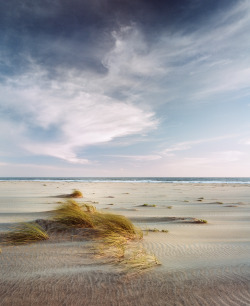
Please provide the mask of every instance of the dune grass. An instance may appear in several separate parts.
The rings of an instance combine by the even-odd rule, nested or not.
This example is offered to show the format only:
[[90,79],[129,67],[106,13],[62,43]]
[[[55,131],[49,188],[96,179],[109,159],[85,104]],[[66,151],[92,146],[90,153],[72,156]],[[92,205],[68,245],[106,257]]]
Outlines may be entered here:
[[143,248],[135,248],[137,249],[132,249],[132,253],[130,249],[130,254],[127,256],[120,262],[123,267],[123,272],[141,273],[154,267],[161,264],[154,254],[150,254]]
[[6,235],[6,242],[12,244],[25,244],[37,241],[45,240],[49,239],[49,237],[47,233],[37,224],[33,223],[22,223],[16,227]]
[[103,237],[102,238],[101,242],[97,245],[96,249],[97,253],[97,257],[106,257],[110,258],[115,262],[120,261],[125,256],[125,252],[128,241],[126,238],[116,233],[110,233],[110,234]]
[[69,200],[61,205],[54,211],[54,219],[60,223],[73,227],[78,227],[95,228],[99,230],[100,236],[105,237],[114,233],[118,234],[129,239],[142,238],[142,232],[134,226],[132,222],[124,216],[108,213],[104,213],[97,211],[95,207],[91,205],[84,203],[78,203],[73,200]]
[[[84,211],[84,210],[76,201],[72,200],[68,200],[67,202],[60,205],[54,212],[54,220],[67,226],[71,227],[90,228],[94,228],[94,224],[92,219],[88,211]],[[84,207],[87,207],[86,203]]]
[[67,197],[72,198],[82,198],[83,196],[82,192],[79,190],[76,189]]
[[200,224],[204,224],[208,223],[208,221],[203,219],[199,219],[194,222]]
[[[139,254],[135,255],[138,249],[136,240],[137,241],[143,238],[143,234],[141,230],[135,227],[133,223],[130,220],[123,216],[110,213],[104,213],[96,210],[94,206],[84,203],[79,203],[73,200],[69,200],[58,207],[54,212],[54,220],[71,227],[75,227],[94,228],[97,232],[95,239],[97,243],[95,246],[96,257],[104,257],[112,261],[110,262],[121,264],[128,273],[131,269],[135,272],[141,272],[142,270],[146,270],[156,264],[157,260],[153,255],[148,255],[144,249],[143,253],[140,249]],[[131,249],[136,249],[136,252],[132,252]],[[133,247],[130,246],[133,241]]]
[[141,239],[143,236],[142,231],[136,228],[132,222],[130,220],[123,216],[109,213],[103,213],[97,212],[93,214],[93,221],[103,237],[109,236],[115,233],[121,236],[131,240],[136,239]]
[[[92,228],[96,230],[94,239],[96,242],[95,250],[97,251],[96,256],[103,256],[109,260],[109,262],[118,264],[123,267],[123,271],[136,273],[144,271],[159,263],[158,262],[154,255],[147,254],[145,250],[141,248],[139,250],[137,243],[143,236],[142,231],[134,226],[134,225],[130,220],[123,216],[109,213],[98,212],[94,206],[84,203],[79,203],[73,200],[69,200],[59,206],[54,212],[53,220],[70,228],[74,227],[81,228]],[[6,234],[5,242],[12,244],[25,244],[37,241],[49,239],[48,235],[37,223],[22,223]]]
[[146,207],[156,207],[156,204],[149,204],[145,203],[141,206]]
[[144,230],[146,231],[145,232],[148,234],[150,232],[157,232],[168,233],[169,231],[164,229],[160,230],[156,228],[150,228],[152,229],[148,228]]
[[95,213],[97,211],[95,206],[88,204],[85,203],[79,206],[82,207],[83,210],[88,213]]
[[101,239],[97,249],[97,256],[104,256],[112,259],[112,262],[119,265],[124,273],[137,274],[146,271],[159,263],[155,256],[149,254],[143,249],[138,250],[138,244],[137,242],[143,238],[143,234],[141,230],[135,227],[131,221],[125,217],[120,215],[97,213],[93,214],[94,222],[99,229],[101,234],[100,235]]
[[[123,270],[127,272],[139,273],[147,270],[155,265],[159,264],[155,256],[147,253],[144,249],[138,247],[138,241],[143,238],[143,234],[141,230],[134,226],[132,222],[124,216],[108,213],[98,212],[94,206],[84,203],[79,203],[72,199],[65,202],[60,204],[54,212],[53,220],[69,228],[90,228],[95,229],[95,237],[93,238],[96,243],[95,249],[97,252],[96,256],[104,256],[112,262],[118,264],[124,268]],[[16,245],[17,244],[24,244],[49,239],[49,237],[45,230],[39,225],[35,223],[22,223],[6,234],[4,242]]]

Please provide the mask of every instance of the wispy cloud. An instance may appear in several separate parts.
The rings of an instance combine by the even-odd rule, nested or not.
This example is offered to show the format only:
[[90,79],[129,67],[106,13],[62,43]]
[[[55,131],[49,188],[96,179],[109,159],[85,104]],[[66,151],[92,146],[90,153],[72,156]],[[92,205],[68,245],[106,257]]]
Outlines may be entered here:
[[112,157],[118,158],[127,159],[135,161],[144,162],[158,160],[162,158],[162,156],[160,155],[109,155]]
[[246,139],[242,139],[238,142],[241,144],[246,145],[250,145],[250,139],[248,139],[244,138]]
[[177,143],[161,151],[161,154],[165,155],[169,155],[171,153],[173,156],[175,151],[184,151],[190,149],[194,146],[197,145],[211,142],[215,142],[227,139],[231,139],[236,137],[239,135],[235,134],[229,134],[231,135],[226,135],[210,138],[205,138],[196,140],[188,141]]
[[196,157],[184,158],[184,163],[186,163],[192,165],[200,164],[201,165],[211,165],[222,164],[227,163],[225,164],[236,162],[240,160],[245,154],[245,153],[240,151],[234,150],[231,151],[213,152],[212,152],[209,157]]
[[[250,3],[247,1],[240,1],[230,9],[210,17],[199,27],[192,32],[180,31],[173,34],[165,32],[159,40],[155,50],[158,58],[160,58],[166,73],[161,83],[164,83],[167,93],[166,100],[169,101],[180,99],[184,101],[183,103],[199,101],[206,101],[220,94],[226,94],[228,99],[235,93],[239,98],[239,90],[242,96],[246,94],[243,90],[249,89],[250,69],[249,71],[250,60],[248,54],[248,31],[250,27]],[[217,103],[221,102],[217,100]]]
[[[23,147],[34,154],[51,156],[61,158],[73,163],[88,163],[87,159],[77,157],[77,149],[88,146],[108,142],[117,137],[125,136],[143,132],[153,129],[157,126],[157,122],[154,118],[154,114],[129,103],[119,101],[100,94],[88,93],[83,91],[79,92],[72,92],[70,88],[65,88],[64,92],[59,92],[53,89],[47,90],[36,87],[33,80],[29,80],[31,89],[27,86],[21,89],[13,86],[5,86],[5,96],[1,98],[2,102],[2,110],[7,118],[15,123],[16,119],[23,128],[22,138],[25,139],[22,144]],[[36,136],[40,134],[39,140]],[[4,101],[9,101],[5,105]]]

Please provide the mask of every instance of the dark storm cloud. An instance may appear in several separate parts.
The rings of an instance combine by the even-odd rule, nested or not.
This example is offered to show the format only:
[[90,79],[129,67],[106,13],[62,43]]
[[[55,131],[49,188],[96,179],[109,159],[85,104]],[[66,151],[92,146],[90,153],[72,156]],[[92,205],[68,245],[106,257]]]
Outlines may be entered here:
[[181,29],[186,31],[194,29],[199,26],[199,22],[206,18],[213,12],[231,4],[236,1],[194,0],[190,1],[176,0],[163,1],[157,0],[141,0],[137,1],[125,0],[96,0],[92,1],[74,0],[60,0],[54,1],[40,0],[10,0],[0,2],[0,31],[1,57],[0,68],[2,76],[7,75],[20,74],[29,68],[31,59],[47,70],[51,77],[55,77],[58,72],[57,68],[62,67],[67,69],[71,68],[83,71],[92,71],[99,74],[106,74],[107,68],[102,65],[103,55],[113,47],[114,41],[111,33],[118,28],[135,22],[148,43],[153,43],[161,31]]
[[99,73],[105,72],[105,68],[101,65],[100,60],[103,51],[110,47],[112,43],[112,39],[108,37],[107,30],[110,27],[109,22],[100,12],[92,7],[89,3],[85,5],[82,1],[56,1],[52,2],[44,1],[10,1],[2,4],[0,10],[1,32],[2,57],[4,60],[2,71],[9,73],[20,73],[23,68],[27,65],[30,58],[34,59],[38,64],[51,70],[55,67],[61,66],[82,69],[93,70]]

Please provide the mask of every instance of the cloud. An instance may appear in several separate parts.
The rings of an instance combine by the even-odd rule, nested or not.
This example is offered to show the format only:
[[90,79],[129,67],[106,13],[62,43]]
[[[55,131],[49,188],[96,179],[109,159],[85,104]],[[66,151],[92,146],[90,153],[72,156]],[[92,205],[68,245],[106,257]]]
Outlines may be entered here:
[[[191,28],[175,28],[163,26],[158,33],[148,32],[138,22],[131,22],[111,32],[113,44],[102,56],[101,61],[106,70],[105,74],[97,77],[94,85],[87,85],[94,90],[102,91],[107,95],[112,97],[152,106],[153,103],[157,109],[162,104],[168,107],[167,103],[192,104],[216,99],[217,103],[224,102],[228,99],[244,97],[250,94],[248,80],[250,76],[248,48],[248,31],[250,27],[250,4],[246,1],[242,1],[234,5],[215,12]],[[84,84],[89,83],[85,80]]]
[[162,152],[163,155],[168,155],[169,157],[169,154],[174,155],[171,153],[178,151],[183,151],[187,150],[191,148],[191,144],[194,142],[181,142],[183,143],[178,143],[175,145],[168,148],[163,151]]
[[[88,70],[80,71],[73,66],[69,69],[63,64],[59,67],[55,66],[57,73],[55,78],[51,78],[50,71],[46,65],[40,65],[37,58],[28,55],[24,55],[26,67],[19,75],[6,78],[0,88],[3,94],[0,99],[0,109],[2,116],[12,124],[22,128],[22,132],[16,133],[16,141],[20,133],[22,141],[15,142],[22,148],[35,155],[45,155],[55,157],[73,163],[88,164],[91,158],[84,156],[79,156],[79,152],[90,146],[109,142],[117,138],[137,134],[146,133],[156,128],[159,123],[150,107],[136,105],[133,96],[135,78],[146,76],[158,69],[155,61],[151,61],[147,52],[143,55],[145,44],[141,34],[133,27],[121,27],[118,33],[113,30],[114,48],[107,49],[102,61],[108,72],[104,74],[97,74]],[[126,91],[126,95],[121,99],[122,87]],[[127,63],[130,58],[133,58],[133,65]],[[119,92],[118,98],[115,92]]]
[[109,75],[117,75],[135,78],[136,77],[144,77],[153,76],[161,74],[164,70],[158,58],[154,54],[154,50],[152,51],[147,44],[142,34],[136,26],[136,24],[132,24],[129,26],[122,27],[117,31],[113,31],[112,34],[115,43],[113,48],[108,52],[103,61],[104,66],[108,69]]
[[[9,2],[0,3],[0,17],[3,12],[7,12],[6,18],[0,18],[3,29],[1,33],[0,70],[1,90],[0,105],[2,131],[0,136],[2,152],[19,155],[25,154],[44,155],[57,158],[76,164],[86,165],[94,161],[86,152],[88,148],[93,147],[102,155],[100,144],[120,145],[119,138],[126,137],[126,145],[131,146],[130,136],[136,135],[140,138],[158,127],[161,134],[175,138],[175,132],[166,130],[159,118],[169,116],[175,108],[177,118],[184,118],[181,106],[204,102],[220,103],[236,97],[240,98],[249,96],[250,62],[248,40],[250,25],[250,5],[248,1],[223,1],[219,4],[215,1],[193,1],[183,6],[173,2],[155,4],[151,1],[121,1],[96,1],[90,2],[73,0],[70,4],[61,0],[49,5],[50,10],[43,4],[33,4],[31,0],[26,0],[21,4],[16,0],[15,10],[9,10]],[[184,141],[170,145],[157,154],[155,147],[162,147],[156,136],[153,147],[150,143],[144,156],[137,149],[129,155],[116,155],[128,160],[145,161],[161,160],[165,157],[173,157],[178,152],[186,151],[199,144],[219,140],[223,138],[206,138],[198,140]],[[230,160],[237,158],[237,153],[229,150],[225,150],[213,160]],[[183,136],[188,131],[185,126]],[[193,125],[191,117],[188,124]]]
[[161,35],[154,46],[155,54],[165,70],[157,80],[161,87],[161,91],[165,89],[166,97],[165,102],[194,103],[201,101],[208,101],[217,96],[221,97],[216,102],[224,101],[234,95],[238,98],[249,94],[249,84],[247,81],[250,77],[250,72],[249,68],[250,60],[248,52],[248,32],[250,28],[250,3],[247,1],[241,1],[235,5],[218,13],[208,16],[203,23],[197,24],[193,29],[188,31],[184,28],[171,32],[167,29],[159,35]]
[[159,155],[112,155],[112,157],[119,158],[123,158],[135,161],[144,162],[152,161],[161,159],[163,157]]
[[196,157],[184,158],[184,163],[191,165],[198,165],[196,164],[205,165],[212,165],[236,162],[240,160],[245,154],[245,153],[240,151],[234,150],[229,150],[231,151],[212,152],[209,157]]
[[0,166],[7,166],[11,164],[7,163],[0,162]]
[[250,145],[250,139],[241,139],[239,142],[239,144],[248,145]]
[[191,149],[193,146],[206,143],[219,141],[227,139],[235,138],[238,135],[236,134],[227,134],[229,135],[217,136],[219,137],[205,138],[196,140],[188,141],[177,143],[167,148],[162,151],[161,152],[162,155],[173,156],[174,156],[174,152],[179,151],[183,151]]
[[9,120],[15,124],[16,119],[19,125],[23,126],[22,136],[23,140],[22,147],[31,152],[38,155],[47,155],[66,160],[73,163],[88,163],[88,159],[77,157],[77,149],[110,141],[115,138],[144,132],[154,129],[157,125],[153,112],[148,112],[130,103],[122,102],[101,94],[89,93],[83,91],[77,92],[65,87],[63,92],[51,89],[46,89],[35,86],[33,81],[29,79],[30,83],[30,88],[25,83],[25,89],[21,86],[1,86],[6,95],[1,98],[2,111]]

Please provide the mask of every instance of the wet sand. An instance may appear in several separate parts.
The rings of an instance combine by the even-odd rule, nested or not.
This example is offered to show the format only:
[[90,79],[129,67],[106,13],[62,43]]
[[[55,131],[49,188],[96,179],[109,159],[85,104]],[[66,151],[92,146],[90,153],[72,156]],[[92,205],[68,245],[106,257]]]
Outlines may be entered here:
[[[142,245],[150,252],[154,253],[162,264],[149,272],[135,276],[123,275],[117,267],[104,263],[93,258],[90,241],[75,239],[75,237],[53,237],[51,240],[24,246],[1,246],[0,263],[0,305],[7,305],[210,305],[250,305],[250,185],[230,184],[119,183],[31,182],[0,182],[0,232],[4,232],[16,222],[27,221],[49,217],[50,213],[63,199],[56,196],[70,193],[76,188],[83,192],[84,198],[80,200],[94,205],[101,210],[123,214],[144,230],[151,229],[168,230],[168,233],[145,231]],[[193,222],[194,218],[207,220],[208,224],[197,224]],[[141,206],[144,204],[155,204],[155,207]]]

